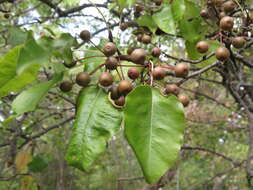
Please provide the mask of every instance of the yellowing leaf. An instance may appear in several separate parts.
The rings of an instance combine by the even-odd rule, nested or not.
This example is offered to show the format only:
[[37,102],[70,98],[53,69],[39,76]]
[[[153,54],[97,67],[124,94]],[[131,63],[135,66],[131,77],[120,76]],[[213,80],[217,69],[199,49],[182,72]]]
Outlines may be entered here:
[[26,152],[20,152],[16,157],[15,162],[16,168],[17,168],[19,172],[26,172],[27,170],[27,164],[32,161],[32,157],[30,153]]

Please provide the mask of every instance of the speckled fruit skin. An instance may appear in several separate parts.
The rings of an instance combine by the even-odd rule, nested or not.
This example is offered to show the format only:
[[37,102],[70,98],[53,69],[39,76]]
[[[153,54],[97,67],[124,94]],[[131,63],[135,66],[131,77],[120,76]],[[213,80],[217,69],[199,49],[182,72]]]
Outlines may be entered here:
[[60,90],[63,92],[67,92],[71,91],[73,85],[71,81],[65,80],[67,81],[63,81],[60,85]]
[[152,73],[154,80],[160,80],[164,79],[165,75],[166,75],[166,71],[161,67],[158,67],[154,68]]
[[131,82],[127,80],[123,80],[119,82],[118,87],[118,91],[120,95],[125,95],[129,93],[133,88],[133,86]]
[[105,65],[107,69],[111,70],[115,70],[117,67],[119,63],[118,62],[117,58],[116,58],[112,56],[111,56],[107,58],[105,62]]
[[79,73],[76,77],[76,83],[81,86],[83,87],[88,86],[89,82],[90,84],[91,79],[89,73],[85,72],[83,72]]
[[183,63],[180,63],[176,65],[174,69],[175,76],[178,77],[186,77],[188,75],[189,71],[189,67],[188,65]]
[[208,42],[204,41],[201,41],[197,43],[196,48],[199,53],[206,53],[208,51],[209,47],[209,46]]
[[139,77],[140,73],[138,69],[136,68],[130,68],[128,71],[128,77],[133,80],[137,79]]
[[190,101],[189,97],[187,95],[183,94],[179,94],[178,96],[178,100],[184,105],[182,106],[186,106],[185,107],[189,105]]
[[130,57],[131,55],[131,59],[134,63],[139,64],[144,64],[146,57],[147,54],[145,50],[141,49],[136,49],[131,53]]
[[99,84],[105,87],[106,87],[110,86],[113,82],[113,77],[111,73],[107,72],[103,72],[103,74],[102,72],[99,78]]
[[234,23],[234,19],[233,18],[229,16],[227,16],[223,17],[220,21],[220,27],[222,30],[229,31],[233,29]]
[[224,47],[219,47],[216,51],[215,56],[216,54],[216,58],[220,61],[224,61],[228,59],[230,55],[230,53],[228,49]]
[[102,50],[104,54],[108,57],[113,55],[117,52],[117,48],[115,44],[111,42],[107,42],[104,46]]
[[165,87],[165,94],[171,94],[178,95],[180,91],[179,87],[177,85],[173,84],[167,84]]

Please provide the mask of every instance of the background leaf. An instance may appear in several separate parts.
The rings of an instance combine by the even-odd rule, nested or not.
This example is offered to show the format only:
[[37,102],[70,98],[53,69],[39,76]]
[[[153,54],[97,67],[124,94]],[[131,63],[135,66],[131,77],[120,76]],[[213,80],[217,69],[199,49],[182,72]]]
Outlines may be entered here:
[[180,148],[183,138],[183,133],[185,125],[183,109],[182,105],[178,101],[176,97],[174,96],[165,97],[161,95],[159,91],[148,86],[141,86],[137,88],[127,96],[127,102],[124,110],[125,128],[125,134],[128,141],[135,153],[142,168],[145,178],[148,183],[154,183],[171,167],[177,159]]
[[24,91],[16,97],[12,104],[12,109],[15,113],[20,114],[25,113],[23,112],[33,111],[37,106],[41,100],[46,94],[53,85],[62,79],[63,75],[62,73],[57,75],[53,78],[53,79],[47,82],[41,83],[34,86]]

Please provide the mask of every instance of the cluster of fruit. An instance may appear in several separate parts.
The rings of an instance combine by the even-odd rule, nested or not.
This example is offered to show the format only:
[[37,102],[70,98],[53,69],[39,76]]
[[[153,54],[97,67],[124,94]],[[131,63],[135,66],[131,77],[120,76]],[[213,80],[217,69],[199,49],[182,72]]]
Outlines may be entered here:
[[[126,55],[120,55],[122,54],[115,55],[118,50],[116,46],[113,42],[107,42],[102,49],[102,53],[107,57],[105,63],[101,65],[105,67],[105,71],[100,74],[98,80],[99,85],[106,88],[110,94],[111,99],[113,100],[115,105],[119,106],[123,106],[125,103],[125,97],[135,86],[139,84],[154,85],[153,80],[160,81],[164,79],[168,70],[173,70],[174,75],[177,77],[186,77],[189,72],[189,65],[182,63],[177,64],[176,66],[166,67],[166,65],[155,65],[151,64],[149,60],[147,60],[147,53],[144,49],[136,48],[129,48]],[[186,106],[189,104],[189,97],[183,94],[179,94],[180,88],[175,84],[165,84],[164,88],[162,91],[165,95],[172,94],[176,95],[181,102]],[[116,70],[120,67],[124,67],[125,66],[119,63],[123,60],[127,60],[135,64],[127,70],[128,80],[124,76],[120,76],[121,80],[116,82],[113,75],[111,71]],[[82,87],[87,87],[91,81],[91,73],[85,72],[80,72],[76,77],[76,83]],[[60,89],[64,92],[69,92],[72,88],[72,82],[68,80],[64,80],[60,85]],[[81,32],[80,37],[85,42],[89,41],[91,37],[89,31],[85,30]],[[151,55],[154,57],[159,58],[162,52],[160,48],[154,47],[151,52]],[[144,34],[142,38],[144,39],[151,38],[148,34]],[[75,64],[66,64],[67,67],[71,67]],[[142,68],[142,72],[141,70],[137,68]],[[152,41],[150,39],[149,43]]]
[[[156,83],[156,81],[162,81],[168,73],[172,73],[175,77],[184,78],[188,76],[189,70],[189,65],[184,63],[179,63],[174,66],[163,64],[159,58],[162,53],[161,49],[157,47],[154,47],[149,54],[144,49],[136,48],[128,48],[127,55],[124,55],[119,52],[116,45],[112,42],[107,42],[104,46],[101,51],[107,58],[104,64],[101,64],[100,68],[104,67],[106,69],[100,75],[98,79],[99,85],[106,88],[110,94],[111,98],[117,106],[123,106],[125,103],[125,97],[135,86],[143,84],[152,86],[161,87],[161,83]],[[223,62],[229,59],[231,53],[228,47],[228,42],[236,48],[241,48],[245,45],[245,40],[243,36],[229,36],[234,25],[234,18],[228,15],[236,9],[237,5],[231,0],[225,2],[222,0],[208,0],[207,5],[209,7],[211,6],[217,10],[218,18],[218,24],[221,30],[217,34],[218,37],[214,40],[220,40],[222,45],[217,49],[215,53],[217,60]],[[180,87],[175,84],[164,83],[161,91],[164,95],[175,94],[185,107],[189,104],[189,100],[188,96],[180,93]],[[82,72],[76,76],[76,83],[83,87],[87,87],[91,80],[90,75],[94,73]],[[137,41],[147,44],[151,43],[152,37],[149,32],[137,33]],[[129,68],[127,74],[129,79],[125,79],[123,72],[120,73],[118,69],[125,66],[121,64],[121,61],[129,61],[136,64]],[[209,43],[206,41],[201,41],[197,43],[196,48],[199,53],[207,53],[209,49]],[[72,83],[69,81],[65,81],[60,84],[60,89],[65,92],[71,91]],[[80,37],[84,42],[88,42],[91,37],[90,31],[85,30],[80,33]],[[210,17],[208,10],[202,10],[200,14],[204,19],[209,19]],[[115,81],[114,77],[111,72],[115,69],[120,77],[120,81]],[[143,11],[143,9],[138,3],[135,7],[135,12]],[[127,26],[126,24],[121,22],[120,29],[125,30]],[[153,58],[159,59],[158,63],[152,63]],[[159,5],[163,1],[158,1],[154,4]],[[66,67],[71,67],[75,64],[70,64]]]

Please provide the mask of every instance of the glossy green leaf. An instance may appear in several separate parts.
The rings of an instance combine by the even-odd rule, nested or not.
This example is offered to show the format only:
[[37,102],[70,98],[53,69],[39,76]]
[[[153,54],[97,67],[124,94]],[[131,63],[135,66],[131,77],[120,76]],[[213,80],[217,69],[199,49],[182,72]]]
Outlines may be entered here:
[[176,27],[173,15],[173,12],[170,4],[164,4],[163,8],[159,11],[154,14],[153,15],[152,17],[154,21],[158,26],[160,29],[169,34],[176,34]]
[[18,58],[17,73],[21,73],[27,68],[28,68],[33,65],[39,65],[39,66],[44,63],[48,62],[50,54],[50,53],[45,51],[41,46],[39,46],[33,37],[32,33],[30,32],[29,31],[28,36],[26,42],[24,46],[20,51],[20,54]]
[[18,73],[16,72],[18,63],[18,59],[20,55],[20,52],[23,46],[17,46],[17,47],[9,51],[0,61],[0,97],[7,95],[10,92],[16,92],[23,88],[23,87],[36,79],[36,75],[38,70],[38,66],[36,65],[31,66],[23,71],[24,72]]
[[122,118],[121,112],[117,109],[112,106],[107,97],[107,93],[106,95],[101,88],[95,86],[83,89],[80,94],[78,100],[78,105],[76,117],[72,134],[66,155],[66,159],[69,164],[82,170],[88,170],[94,161],[99,155],[105,151],[107,142],[119,129],[121,124]]
[[31,87],[24,91],[16,97],[12,104],[12,109],[15,113],[20,114],[30,111],[33,111],[37,106],[41,100],[47,93],[53,85],[62,79],[63,75],[64,74],[58,74],[51,80],[47,82],[41,83]]
[[171,167],[178,158],[178,153],[183,140],[183,133],[185,125],[184,113],[182,104],[178,102],[177,98],[174,96],[165,97],[161,95],[159,91],[149,86],[141,86],[137,88],[127,96],[126,105],[124,110],[125,128],[125,134],[128,141],[135,153],[143,171],[145,178],[148,183],[154,183]]
[[44,159],[45,158],[39,155],[37,155],[37,157],[36,155],[30,163],[28,163],[29,172],[30,171],[35,173],[43,171],[44,169],[48,167],[48,165],[47,161]]
[[152,30],[153,34],[156,30],[157,28],[157,25],[153,19],[152,16],[148,15],[142,15],[144,16],[140,16],[136,21],[137,22],[139,26],[144,26],[149,28],[151,32]]

